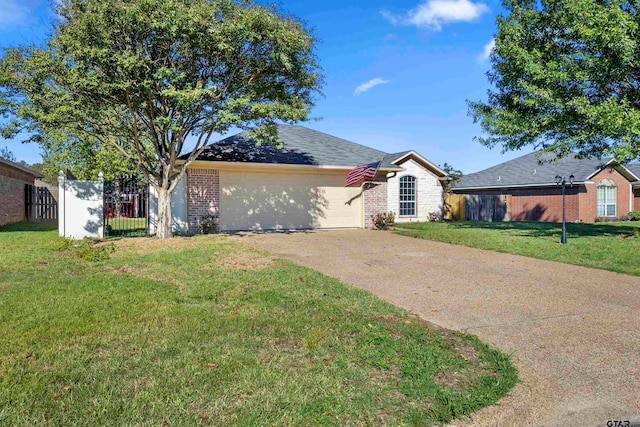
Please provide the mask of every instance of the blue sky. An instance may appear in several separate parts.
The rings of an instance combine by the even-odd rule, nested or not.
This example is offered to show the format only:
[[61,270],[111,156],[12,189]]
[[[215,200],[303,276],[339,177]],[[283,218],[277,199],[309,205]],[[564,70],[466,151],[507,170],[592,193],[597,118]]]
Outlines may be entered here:
[[[304,20],[320,40],[317,53],[326,77],[326,85],[311,115],[321,120],[309,122],[305,126],[388,152],[395,152],[413,149],[437,164],[448,163],[468,174],[527,153],[531,150],[502,154],[499,147],[490,149],[472,140],[481,130],[467,115],[466,99],[478,100],[484,98],[488,85],[485,73],[489,68],[488,54],[495,29],[495,17],[502,9],[499,0],[409,0],[387,1],[344,0],[306,1],[280,0],[277,7]],[[43,42],[49,29],[51,0],[0,0],[0,47]],[[40,160],[39,146],[0,139],[0,147],[7,146],[18,159],[33,163]]]

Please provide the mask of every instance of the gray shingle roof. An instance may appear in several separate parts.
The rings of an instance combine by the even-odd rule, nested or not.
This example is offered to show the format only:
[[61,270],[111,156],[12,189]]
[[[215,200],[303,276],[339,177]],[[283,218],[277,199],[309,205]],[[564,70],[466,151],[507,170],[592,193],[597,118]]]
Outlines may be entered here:
[[626,168],[629,169],[640,181],[640,163],[632,163],[634,164],[630,164],[626,165]]
[[573,174],[577,183],[587,181],[589,176],[612,159],[579,159],[573,154],[557,161],[550,161],[552,156],[546,153],[534,152],[478,172],[463,176],[455,185],[454,189],[519,186],[524,185],[542,185],[555,184],[555,175],[568,176]]
[[[256,145],[255,141],[248,138],[244,132],[231,136],[209,145],[196,160],[285,164],[328,166],[346,166],[351,167],[383,160],[381,167],[392,169],[400,169],[395,165],[390,163],[401,155],[390,154],[343,139],[301,126],[291,125],[278,125],[278,137],[285,145],[280,149],[268,144]],[[180,158],[186,159],[186,155]]]

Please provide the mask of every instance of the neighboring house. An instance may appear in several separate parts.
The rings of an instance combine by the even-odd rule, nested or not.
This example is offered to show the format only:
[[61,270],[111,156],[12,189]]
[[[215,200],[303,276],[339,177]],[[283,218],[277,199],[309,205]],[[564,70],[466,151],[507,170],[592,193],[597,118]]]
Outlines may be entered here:
[[43,178],[42,174],[0,157],[0,225],[27,220],[26,215],[25,187],[27,184],[34,185],[35,178]]
[[[177,209],[187,217],[177,223],[186,222],[189,233],[197,233],[199,220],[208,215],[218,216],[220,231],[246,230],[270,230],[372,227],[372,215],[393,211],[397,222],[426,221],[429,212],[442,212],[442,191],[441,180],[447,176],[441,169],[414,151],[390,154],[300,126],[278,125],[279,140],[285,144],[281,149],[268,144],[258,145],[243,132],[212,144],[188,167],[184,188],[186,209]],[[372,182],[345,188],[347,173],[357,166],[382,161],[377,177]],[[178,207],[179,201],[172,197],[172,204]]]
[[[556,182],[557,175],[566,177],[566,221],[594,222],[597,217],[616,218],[626,214],[632,210],[640,210],[640,164],[621,165],[613,167],[613,159],[579,159],[573,154],[556,162],[550,161],[551,155],[535,152],[478,172],[463,176],[453,188],[453,192],[470,196],[503,196],[503,200],[507,203],[505,220],[524,221],[562,221],[562,203],[561,188]],[[573,187],[568,184],[570,175],[574,176]]]

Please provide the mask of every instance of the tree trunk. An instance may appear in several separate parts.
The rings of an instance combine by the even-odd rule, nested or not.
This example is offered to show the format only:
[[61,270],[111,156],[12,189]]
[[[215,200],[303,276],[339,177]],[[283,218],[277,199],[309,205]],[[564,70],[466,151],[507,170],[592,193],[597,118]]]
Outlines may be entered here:
[[172,215],[171,210],[171,192],[167,189],[159,188],[157,189],[158,195],[158,213],[157,224],[156,237],[162,239],[172,238],[172,223],[171,219]]

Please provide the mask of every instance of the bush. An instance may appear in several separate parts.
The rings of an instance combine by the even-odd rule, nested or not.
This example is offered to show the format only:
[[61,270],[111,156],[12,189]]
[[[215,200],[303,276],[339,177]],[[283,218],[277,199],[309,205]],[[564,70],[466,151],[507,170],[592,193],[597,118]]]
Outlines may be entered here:
[[618,221],[629,221],[628,215],[624,214],[626,215],[622,215],[618,217]]
[[429,213],[428,212],[427,219],[430,222],[436,222],[441,220],[441,216],[440,212],[434,211]]
[[94,239],[85,237],[85,238],[81,240],[61,239],[56,243],[54,249],[61,251],[71,251],[78,257],[90,261],[101,261],[109,258],[109,255],[115,251],[115,245],[111,242],[107,243],[99,239]]
[[217,232],[218,224],[218,219],[217,215],[208,215],[201,217],[198,226],[201,234],[214,234]]
[[637,211],[632,211],[627,214],[628,220],[631,221],[640,221],[640,210],[635,210]]
[[380,230],[384,230],[389,228],[395,224],[395,215],[392,211],[387,213],[379,213],[372,215],[372,219],[374,224],[374,228]]

